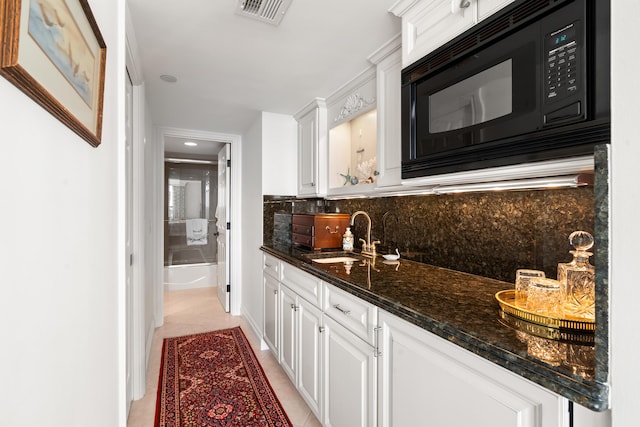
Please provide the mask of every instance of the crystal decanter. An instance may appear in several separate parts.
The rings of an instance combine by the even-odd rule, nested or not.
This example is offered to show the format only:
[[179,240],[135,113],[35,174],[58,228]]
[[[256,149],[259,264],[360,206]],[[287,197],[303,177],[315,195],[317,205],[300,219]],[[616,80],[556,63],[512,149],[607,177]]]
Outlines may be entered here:
[[589,257],[593,254],[587,251],[593,246],[594,242],[593,236],[589,233],[584,231],[574,231],[569,237],[569,242],[576,249],[570,252],[573,256],[573,260],[568,263],[558,263],[558,278],[564,291],[564,309],[565,317],[573,317],[588,321],[595,321],[595,267],[589,263]]

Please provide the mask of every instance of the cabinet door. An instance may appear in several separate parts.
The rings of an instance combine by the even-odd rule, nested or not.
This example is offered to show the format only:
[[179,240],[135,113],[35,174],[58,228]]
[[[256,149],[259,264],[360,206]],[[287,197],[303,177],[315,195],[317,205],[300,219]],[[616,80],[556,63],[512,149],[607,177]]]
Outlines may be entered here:
[[376,425],[376,360],[373,347],[366,343],[342,326],[325,315],[324,320],[324,355],[323,359],[324,377],[324,427],[372,427]]
[[401,53],[399,49],[377,64],[378,118],[378,163],[379,175],[377,181],[377,187],[399,185],[401,181],[401,69]]
[[429,425],[440,426],[511,427],[568,427],[568,405],[565,399],[443,339],[385,312],[381,312],[379,320],[382,328],[379,362],[379,389],[380,427],[425,425],[425,416]]
[[279,361],[279,342],[278,338],[279,312],[279,282],[270,275],[265,273],[263,274],[264,288],[264,327],[263,338],[278,361]]
[[316,194],[318,179],[317,175],[318,161],[317,157],[318,129],[318,121],[317,112],[314,110],[298,120],[298,148],[299,152],[298,159],[298,195]]
[[283,369],[295,385],[296,381],[296,374],[297,370],[296,357],[296,332],[297,324],[296,320],[298,308],[295,293],[285,286],[281,284],[279,293],[280,295],[280,362]]
[[298,298],[298,318],[299,322],[298,333],[298,375],[297,388],[318,419],[321,418],[321,339],[322,313],[320,310],[301,298]]
[[431,0],[419,2],[402,17],[403,47],[403,67],[407,66],[449,41],[473,26],[476,22],[477,0],[466,1],[458,0]]

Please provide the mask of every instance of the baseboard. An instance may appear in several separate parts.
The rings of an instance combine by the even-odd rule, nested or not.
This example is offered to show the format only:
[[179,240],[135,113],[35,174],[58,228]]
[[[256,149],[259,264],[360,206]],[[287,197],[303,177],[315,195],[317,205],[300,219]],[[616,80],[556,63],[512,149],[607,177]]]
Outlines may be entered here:
[[270,349],[267,345],[262,336],[263,334],[261,329],[258,324],[245,308],[244,306],[241,306],[241,315],[245,320],[251,329],[251,331],[260,344],[260,350],[264,351]]
[[152,321],[146,333],[145,347],[146,351],[145,358],[145,371],[147,371],[149,366],[150,357],[152,349],[155,332],[156,327]]

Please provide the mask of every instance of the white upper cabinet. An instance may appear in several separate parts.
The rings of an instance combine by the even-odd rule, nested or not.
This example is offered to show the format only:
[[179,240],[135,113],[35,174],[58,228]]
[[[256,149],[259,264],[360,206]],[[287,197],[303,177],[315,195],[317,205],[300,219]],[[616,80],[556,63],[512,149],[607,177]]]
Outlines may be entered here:
[[321,196],[326,194],[326,167],[327,137],[327,113],[325,100],[317,97],[294,116],[298,123],[298,196]]
[[378,156],[377,167],[378,173],[376,184],[378,188],[401,185],[401,71],[402,67],[400,46],[401,40],[399,35],[368,57],[372,63],[376,64],[377,76],[377,86],[378,100],[377,104],[378,126],[377,136]]
[[461,34],[514,0],[400,0],[393,5],[389,11],[402,18],[402,66],[406,67]]
[[328,152],[326,165],[328,186],[327,195],[345,195],[366,193],[375,189],[374,183],[377,176],[377,124],[376,69],[372,66],[344,85],[327,98],[328,129]]

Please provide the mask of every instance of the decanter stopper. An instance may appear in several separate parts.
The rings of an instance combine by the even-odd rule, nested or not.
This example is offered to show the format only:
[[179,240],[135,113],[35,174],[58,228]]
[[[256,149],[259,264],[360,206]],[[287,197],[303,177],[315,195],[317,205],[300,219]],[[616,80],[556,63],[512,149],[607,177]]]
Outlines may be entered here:
[[576,251],[580,251],[585,252],[591,257],[592,253],[586,252],[593,247],[594,241],[593,236],[589,233],[585,231],[575,231],[569,235],[569,240],[570,244],[574,247]]

